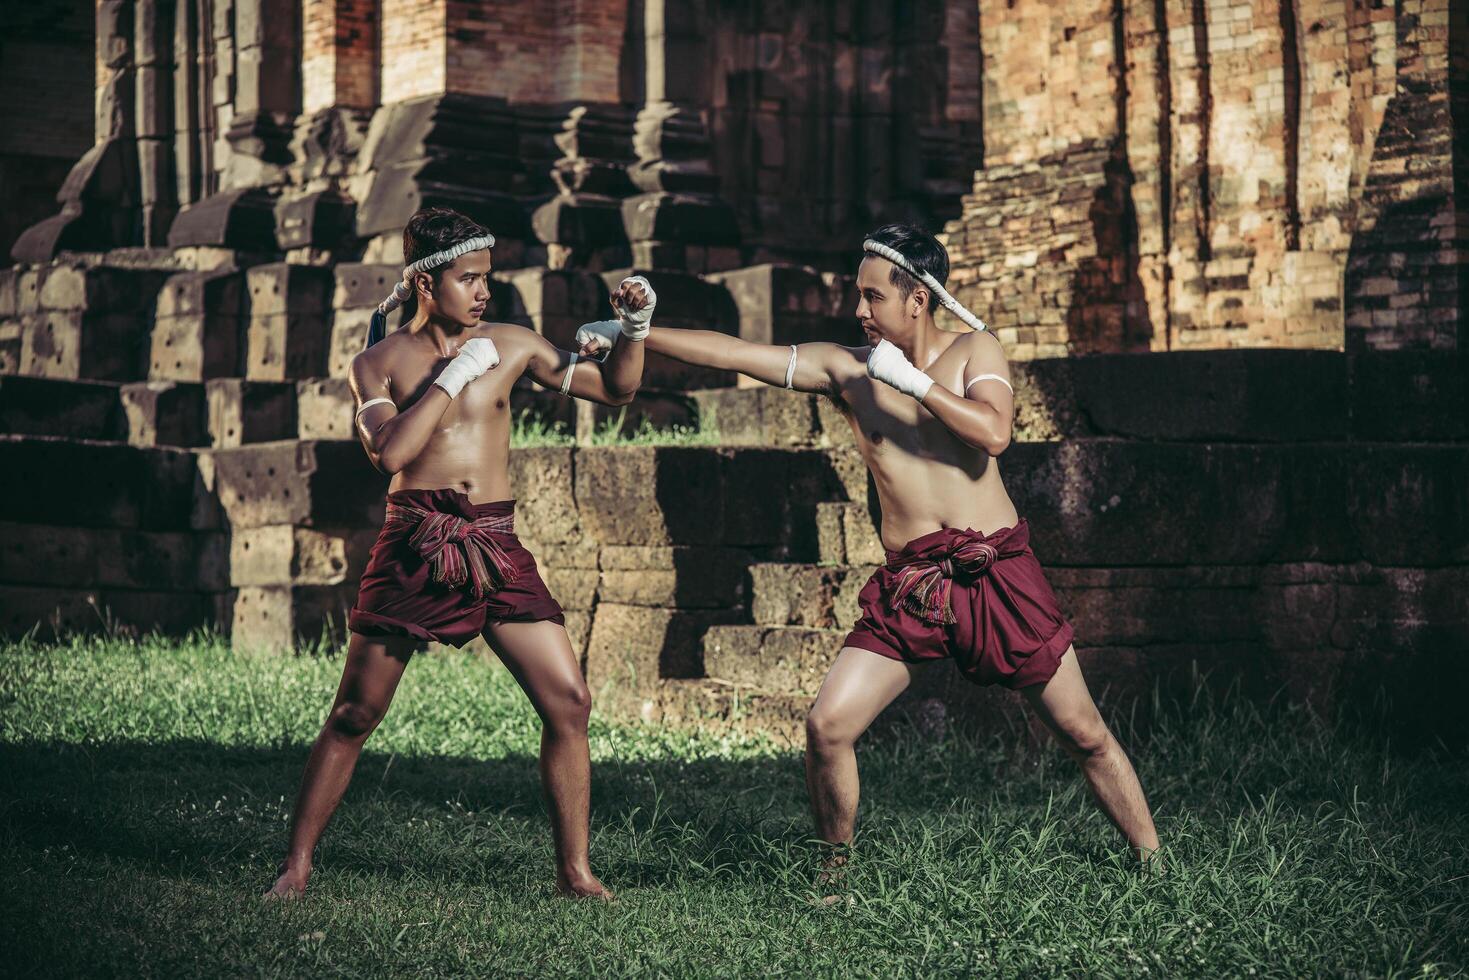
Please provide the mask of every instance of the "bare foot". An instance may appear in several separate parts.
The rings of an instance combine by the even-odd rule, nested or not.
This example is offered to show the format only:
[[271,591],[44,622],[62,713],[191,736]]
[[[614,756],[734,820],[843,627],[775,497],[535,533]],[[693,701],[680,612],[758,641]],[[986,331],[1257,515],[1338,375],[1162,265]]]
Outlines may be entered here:
[[1167,869],[1160,849],[1136,848],[1135,852],[1144,873],[1156,877],[1166,876]]
[[851,854],[850,845],[846,844],[826,845],[824,855],[820,863],[820,869],[814,881],[814,887],[819,896],[817,904],[830,905],[842,900],[843,895],[847,887],[847,867]]
[[557,875],[556,891],[559,896],[580,899],[597,899],[609,902],[616,900],[614,893],[605,887],[595,875],[587,872],[575,875]]
[[278,878],[272,886],[261,898],[265,901],[286,901],[298,899],[304,896],[310,873],[309,869],[303,871],[290,868],[283,863],[278,869]]

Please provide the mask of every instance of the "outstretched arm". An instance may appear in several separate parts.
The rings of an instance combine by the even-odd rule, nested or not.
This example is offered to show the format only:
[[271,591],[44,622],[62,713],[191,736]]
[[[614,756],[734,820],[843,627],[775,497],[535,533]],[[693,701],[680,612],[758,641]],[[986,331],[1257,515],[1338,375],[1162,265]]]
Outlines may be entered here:
[[777,387],[788,387],[803,392],[834,395],[844,367],[860,369],[860,363],[856,362],[848,349],[832,343],[811,343],[796,345],[793,358],[793,347],[756,344],[715,331],[654,327],[646,342],[650,350],[686,363],[723,370],[735,371]]

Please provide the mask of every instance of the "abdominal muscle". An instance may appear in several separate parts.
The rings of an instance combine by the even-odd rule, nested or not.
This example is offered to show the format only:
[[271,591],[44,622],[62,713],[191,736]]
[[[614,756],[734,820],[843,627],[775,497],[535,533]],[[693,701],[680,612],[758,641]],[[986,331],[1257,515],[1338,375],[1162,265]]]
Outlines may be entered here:
[[985,536],[1018,522],[1019,516],[1000,476],[999,462],[989,457],[977,477],[946,461],[918,457],[890,449],[879,458],[867,453],[869,468],[877,485],[877,496],[883,506],[882,546],[890,551],[898,551],[912,539],[949,527],[977,530]]
[[511,499],[513,495],[508,475],[509,424],[508,412],[503,419],[493,419],[469,423],[459,422],[440,428],[419,456],[394,476],[390,484],[390,491],[413,489],[450,489],[464,494],[475,504]]

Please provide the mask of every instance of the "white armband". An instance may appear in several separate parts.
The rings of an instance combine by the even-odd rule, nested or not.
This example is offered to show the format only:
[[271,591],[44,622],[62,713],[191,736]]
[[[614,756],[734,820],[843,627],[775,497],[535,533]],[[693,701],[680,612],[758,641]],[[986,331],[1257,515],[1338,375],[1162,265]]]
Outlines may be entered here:
[[357,409],[356,416],[358,417],[369,408],[379,404],[386,404],[393,405],[395,404],[392,399],[384,397],[380,397],[366,401]]
[[580,358],[578,353],[572,352],[570,355],[570,361],[563,380],[560,386],[559,393],[564,396],[568,395],[572,382],[575,367]]

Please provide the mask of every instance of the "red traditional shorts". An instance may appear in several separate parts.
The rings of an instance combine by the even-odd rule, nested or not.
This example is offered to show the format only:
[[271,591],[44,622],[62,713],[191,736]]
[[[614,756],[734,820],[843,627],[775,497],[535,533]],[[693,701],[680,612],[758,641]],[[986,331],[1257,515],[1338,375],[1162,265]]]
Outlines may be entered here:
[[965,675],[978,685],[997,684],[1016,689],[1049,681],[1073,639],[1073,629],[1061,615],[1057,602],[1029,545],[1028,523],[1022,519],[1015,526],[984,536],[972,530],[944,529],[917,537],[898,552],[888,552],[888,562],[874,573],[859,595],[860,617],[844,644],[908,663],[919,663],[952,657]]
[[388,518],[372,550],[349,621],[349,630],[367,636],[404,636],[462,646],[484,630],[487,623],[549,620],[564,624],[563,610],[540,578],[535,561],[513,532],[514,500],[474,504],[462,493],[450,489],[397,491],[388,495]]

